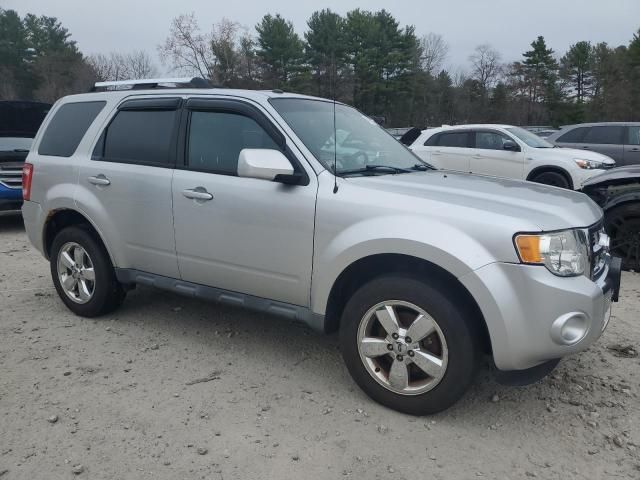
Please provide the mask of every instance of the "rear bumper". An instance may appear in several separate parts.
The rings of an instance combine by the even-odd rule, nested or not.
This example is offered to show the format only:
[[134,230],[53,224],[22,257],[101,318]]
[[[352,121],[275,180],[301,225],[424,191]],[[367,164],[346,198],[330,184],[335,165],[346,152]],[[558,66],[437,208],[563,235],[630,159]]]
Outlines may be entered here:
[[503,263],[489,264],[459,279],[475,298],[486,321],[492,345],[494,361],[499,370],[524,370],[586,349],[600,337],[609,320],[611,302],[616,300],[620,281],[619,261],[614,259],[596,282],[584,276],[564,278],[553,275],[545,267]]
[[22,206],[22,214],[26,232],[29,239],[33,246],[44,255],[43,244],[43,236],[42,234],[45,220],[41,206],[37,202],[25,201]]

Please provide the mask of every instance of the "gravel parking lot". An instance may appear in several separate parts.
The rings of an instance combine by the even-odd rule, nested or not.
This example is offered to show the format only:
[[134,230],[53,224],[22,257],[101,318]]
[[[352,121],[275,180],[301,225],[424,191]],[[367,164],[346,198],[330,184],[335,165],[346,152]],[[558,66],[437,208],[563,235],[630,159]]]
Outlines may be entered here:
[[623,290],[608,329],[593,349],[563,361],[550,377],[532,386],[516,388],[497,385],[486,365],[471,390],[454,408],[433,417],[417,418],[390,411],[372,402],[353,384],[339,355],[336,336],[319,336],[301,325],[263,315],[144,288],[131,291],[122,309],[107,317],[91,321],[74,316],[61,304],[52,286],[47,262],[28,244],[20,217],[3,215],[0,224],[0,479],[167,479],[336,478],[454,479],[468,478],[640,478],[640,357],[640,274],[624,273]]

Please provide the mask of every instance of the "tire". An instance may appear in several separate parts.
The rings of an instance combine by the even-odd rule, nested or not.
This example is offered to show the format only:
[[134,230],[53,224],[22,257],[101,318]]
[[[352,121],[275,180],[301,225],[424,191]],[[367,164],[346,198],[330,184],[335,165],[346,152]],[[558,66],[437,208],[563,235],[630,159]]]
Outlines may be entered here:
[[[96,317],[111,312],[120,306],[125,297],[126,293],[116,278],[113,266],[106,250],[100,241],[96,239],[89,230],[80,226],[71,226],[60,231],[53,240],[50,258],[50,268],[53,282],[60,298],[71,311],[77,315],[85,317]],[[67,286],[75,284],[70,294],[63,284],[63,277],[68,281]],[[70,262],[64,253],[74,260],[76,266],[75,270],[67,266]],[[77,268],[80,264],[92,268],[94,274],[90,275],[91,268]],[[84,283],[86,290],[80,286]],[[76,254],[81,258],[79,263]]]
[[[377,402],[392,409],[414,415],[432,414],[446,409],[455,403],[471,385],[480,362],[480,336],[473,324],[471,310],[429,283],[411,276],[395,274],[375,278],[356,291],[346,304],[340,324],[340,345],[343,357],[350,374],[361,389]],[[387,310],[383,302],[398,302],[391,306],[400,325],[408,326],[415,314],[413,307],[417,307],[430,317],[429,322],[434,321],[437,330],[420,340],[416,350],[416,339],[411,339],[414,350],[413,356],[401,345],[411,331],[418,332],[410,327],[400,331],[400,336],[397,340],[391,339],[387,330],[383,328],[378,315],[384,316],[384,312],[371,314],[372,310]],[[443,365],[433,376],[417,366],[418,358],[425,358],[425,353],[437,358]],[[394,387],[391,377],[403,379],[402,375],[391,375],[395,364],[399,361],[396,372],[408,372],[410,380],[405,391],[396,385],[404,385],[403,381],[398,381]],[[363,353],[363,331],[367,349],[374,346],[382,351],[390,345],[395,349],[370,358]],[[385,336],[386,346],[379,345],[380,338]],[[370,332],[367,325],[373,326]]]
[[640,271],[640,202],[634,202],[621,205],[610,210],[605,213],[605,229],[611,239],[611,253],[621,258],[623,269],[630,270]]
[[553,171],[547,171],[540,173],[531,178],[531,181],[538,183],[567,189],[571,189],[571,183],[567,177],[563,174],[559,172]]

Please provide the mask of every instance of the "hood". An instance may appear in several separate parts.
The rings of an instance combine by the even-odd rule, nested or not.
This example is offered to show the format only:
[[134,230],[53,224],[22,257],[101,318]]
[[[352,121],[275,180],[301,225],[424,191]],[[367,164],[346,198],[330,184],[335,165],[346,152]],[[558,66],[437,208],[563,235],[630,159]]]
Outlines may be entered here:
[[[476,218],[483,212],[491,213],[492,221],[500,221],[499,217],[509,217],[510,223],[527,226],[534,224],[542,231],[591,226],[602,218],[602,211],[599,206],[585,195],[579,192],[522,181],[437,171],[430,171],[418,173],[361,177],[352,177],[347,180],[369,189],[405,196],[407,202],[415,203],[419,199],[433,202],[425,208],[447,209],[455,206],[478,211]],[[373,195],[380,202],[387,201],[380,195]],[[465,215],[474,215],[472,211]]]
[[611,158],[605,155],[593,151],[581,149],[567,148],[559,147],[561,148],[547,148],[539,149],[533,148],[531,153],[537,155],[544,156],[544,158],[550,158],[567,159],[571,161],[574,159],[580,159],[589,160],[611,164],[615,164],[615,161]]
[[602,186],[609,184],[614,184],[637,183],[640,179],[640,165],[629,165],[631,166],[617,167],[590,178],[583,183],[583,187]]

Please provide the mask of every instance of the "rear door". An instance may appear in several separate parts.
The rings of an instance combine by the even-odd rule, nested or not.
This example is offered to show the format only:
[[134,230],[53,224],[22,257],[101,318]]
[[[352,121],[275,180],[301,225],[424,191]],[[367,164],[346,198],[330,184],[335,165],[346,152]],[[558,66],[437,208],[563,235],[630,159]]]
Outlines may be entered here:
[[578,148],[594,151],[608,156],[619,162],[623,161],[625,127],[621,125],[604,125],[600,126],[592,126],[581,141]]
[[624,157],[621,163],[625,165],[640,164],[640,125],[633,126],[627,126],[626,139],[624,147]]
[[438,168],[443,169],[467,173],[470,171],[470,157],[472,154],[472,150],[471,146],[472,142],[471,133],[466,131],[446,131],[435,134],[425,142],[425,146],[430,148],[430,158],[429,162]]
[[470,173],[479,174],[501,177],[519,179],[523,179],[524,159],[524,153],[521,151],[510,151],[504,149],[504,142],[510,141],[518,145],[516,141],[504,133],[494,130],[477,130],[473,132],[475,140],[475,147],[470,162]]
[[177,98],[132,99],[122,103],[101,134],[93,151],[92,159],[83,162],[80,171],[76,200],[82,210],[87,212],[99,227],[112,248],[118,251],[119,266],[179,279],[176,256],[172,216],[171,182],[175,163],[176,141],[179,124],[181,99]]

